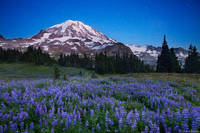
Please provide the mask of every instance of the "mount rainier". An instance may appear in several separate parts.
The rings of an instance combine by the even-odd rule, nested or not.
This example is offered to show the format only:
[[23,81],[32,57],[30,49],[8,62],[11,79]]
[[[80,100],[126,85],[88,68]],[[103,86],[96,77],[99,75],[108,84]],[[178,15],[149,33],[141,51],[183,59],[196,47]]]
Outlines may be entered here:
[[[161,53],[161,47],[147,46],[127,45],[120,43],[113,39],[109,38],[100,32],[89,26],[79,21],[68,20],[60,24],[57,24],[51,27],[41,31],[37,34],[27,38],[21,38],[7,39],[0,35],[0,47],[6,49],[10,48],[24,51],[30,46],[36,47],[40,47],[44,51],[48,52],[52,56],[58,55],[61,53],[65,54],[69,54],[72,52],[76,52],[81,55],[85,53],[88,54],[93,55],[96,53],[105,52],[109,55],[114,55],[117,53],[124,54],[122,53],[134,54],[144,61],[144,63],[152,65],[156,65],[157,56]],[[184,64],[184,60],[187,56],[187,50],[180,48],[175,48],[175,52],[180,62]]]

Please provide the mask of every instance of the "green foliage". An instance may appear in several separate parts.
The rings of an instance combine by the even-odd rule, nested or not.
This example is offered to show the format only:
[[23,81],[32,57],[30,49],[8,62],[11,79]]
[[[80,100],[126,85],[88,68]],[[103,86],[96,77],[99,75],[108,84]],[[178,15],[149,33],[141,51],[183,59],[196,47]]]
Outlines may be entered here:
[[50,65],[56,62],[52,59],[48,53],[44,53],[40,48],[41,47],[35,48],[34,48],[31,46],[30,46],[28,47],[26,52],[23,52],[19,50],[11,49],[2,49],[0,46],[0,61],[3,62],[20,62],[18,61],[24,62],[33,63],[37,65]]
[[95,73],[94,71],[91,76],[92,79],[98,78],[98,77]]
[[134,55],[130,54],[132,55],[125,54],[122,56],[121,56],[118,54],[115,55],[117,56],[107,56],[107,54],[105,53],[100,53],[100,54],[95,56],[95,71],[100,74],[105,74],[110,73],[110,74],[114,73],[118,73],[122,74],[127,73],[144,72],[152,72],[153,70],[149,65],[145,65],[139,58]]
[[171,62],[170,67],[170,71],[168,72],[175,72],[178,73],[176,72],[181,72],[181,67],[178,61],[178,59],[175,54],[174,49],[175,48],[171,48],[170,51],[170,60]]
[[155,71],[159,72],[176,73],[180,73],[181,71],[181,67],[178,61],[178,59],[175,54],[174,49],[174,48],[169,49],[167,44],[166,37],[164,34],[164,41],[163,41],[161,54],[158,56],[157,65],[157,70]]
[[67,55],[61,54],[60,55],[58,60],[58,64],[62,66],[73,67],[80,67],[88,69],[93,69],[93,62],[92,58],[91,58],[85,54],[84,53],[84,57],[80,57],[77,53],[70,53],[72,54],[65,56]]
[[164,39],[163,41],[161,54],[158,56],[157,67],[157,72],[170,72],[170,68],[171,62],[170,52],[167,44],[166,37],[164,34]]
[[197,53],[197,48],[194,46],[190,45],[189,50],[188,56],[185,60],[184,72],[189,73],[200,73],[200,57],[198,51]]

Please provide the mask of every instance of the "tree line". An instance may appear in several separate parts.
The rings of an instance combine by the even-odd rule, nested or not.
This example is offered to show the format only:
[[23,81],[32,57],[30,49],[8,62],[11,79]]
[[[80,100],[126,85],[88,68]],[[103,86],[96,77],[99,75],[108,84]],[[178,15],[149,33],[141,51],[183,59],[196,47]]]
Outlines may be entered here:
[[113,73],[119,73],[123,74],[123,73],[144,72],[153,72],[153,68],[149,65],[144,64],[138,57],[132,54],[130,55],[126,55],[120,56],[120,54],[116,54],[115,56],[109,56],[105,53],[96,54],[95,57],[90,56],[85,54],[82,56],[80,56],[76,53],[72,53],[69,55],[60,54],[58,59],[56,61],[53,57],[52,59],[49,54],[44,52],[39,48],[41,47],[35,48],[31,47],[30,45],[25,52],[22,52],[18,50],[12,49],[2,49],[0,46],[0,61],[3,62],[22,62],[33,63],[37,65],[48,65],[57,64],[61,66],[70,67],[80,67],[93,70],[98,73],[100,74]]
[[164,34],[164,41],[163,41],[161,54],[158,56],[156,72],[157,70],[157,72],[178,73],[182,72],[187,73],[200,73],[200,55],[197,51],[197,48],[194,46],[190,45],[188,53],[188,56],[186,57],[184,66],[182,68],[181,66],[176,55],[175,56],[174,48],[169,49],[167,44],[166,37]]
[[94,58],[85,54],[83,55],[85,56],[81,57],[77,54],[76,53],[72,53],[72,54],[66,56],[66,55],[61,54],[58,60],[58,64],[62,66],[77,67],[82,67],[88,69],[92,69],[96,72],[100,74],[115,73],[119,73],[124,74],[124,73],[143,72],[153,72],[153,68],[149,65],[144,64],[138,57],[132,54],[131,55],[125,54],[123,56],[119,56],[119,54],[117,54],[114,56],[109,56],[105,53],[96,54]]
[[151,72],[155,71],[152,69],[154,68],[149,65],[145,64],[136,56],[132,54],[128,55],[129,54],[125,54],[121,56],[119,55],[121,54],[116,54],[116,56],[107,56],[107,54],[105,53],[101,53],[95,56],[95,70],[96,72],[101,74],[110,73],[121,73],[119,74],[130,73],[147,72]]
[[24,52],[14,49],[4,49],[0,47],[0,61],[3,62],[22,62],[33,63],[37,65],[50,65],[56,63],[56,61],[52,58],[51,58],[49,54],[44,52],[39,48],[41,47],[37,48],[33,48],[31,45],[30,48],[29,46],[25,52]]

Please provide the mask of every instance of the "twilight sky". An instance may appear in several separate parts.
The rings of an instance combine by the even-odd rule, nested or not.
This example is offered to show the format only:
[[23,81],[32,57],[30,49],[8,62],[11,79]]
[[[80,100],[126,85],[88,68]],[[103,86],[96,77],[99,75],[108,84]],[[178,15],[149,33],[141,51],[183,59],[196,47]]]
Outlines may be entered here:
[[179,47],[188,48],[190,43],[197,46],[200,51],[200,0],[0,0],[0,34],[7,38],[28,37],[38,33],[42,29],[44,29],[56,24],[61,23],[69,19],[81,21],[86,24],[91,26],[99,31],[112,38],[124,43],[133,44],[144,45],[148,44],[157,46],[161,45],[163,39],[163,35],[166,34],[168,43],[170,47]]

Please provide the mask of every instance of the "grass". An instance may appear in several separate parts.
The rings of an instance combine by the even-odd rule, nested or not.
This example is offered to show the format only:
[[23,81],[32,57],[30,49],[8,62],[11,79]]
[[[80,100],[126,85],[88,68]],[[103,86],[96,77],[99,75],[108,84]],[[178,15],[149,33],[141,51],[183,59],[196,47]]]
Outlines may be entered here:
[[200,87],[200,74],[194,74],[178,73],[132,73],[130,74],[108,74],[100,76],[102,77],[131,77],[135,79],[141,79],[143,78],[153,80],[157,80],[174,81],[180,83],[198,83]]
[[[22,63],[1,63],[0,66],[0,79],[9,79],[28,78],[52,78],[53,76],[54,70],[54,66],[40,66],[32,64]],[[131,77],[135,79],[139,79],[144,78],[154,80],[158,80],[173,81],[181,83],[198,83],[199,87],[200,85],[200,74],[189,74],[179,73],[181,74],[175,73],[134,73],[130,74],[111,74],[99,75],[95,74],[100,78],[109,77]],[[59,65],[59,70],[61,71],[61,75],[72,76],[79,75],[80,71],[82,72],[84,77],[91,77],[92,73],[94,73],[94,71],[88,70],[82,68],[64,67],[60,67]]]
[[[40,66],[32,64],[22,63],[0,63],[0,79],[11,79],[36,78],[53,78],[54,70],[54,66]],[[64,67],[58,66],[59,70],[60,70],[60,74],[61,76],[65,75],[68,76],[72,76],[79,75],[80,71],[82,72],[83,76],[88,77],[89,77],[92,75],[92,71],[81,68]]]

